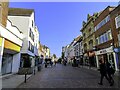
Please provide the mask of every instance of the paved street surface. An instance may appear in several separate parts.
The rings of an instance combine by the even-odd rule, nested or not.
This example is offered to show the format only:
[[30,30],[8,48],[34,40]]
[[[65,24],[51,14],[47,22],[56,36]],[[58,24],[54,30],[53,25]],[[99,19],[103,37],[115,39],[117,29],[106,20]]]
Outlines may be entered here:
[[100,77],[99,72],[91,69],[83,68],[73,67],[69,65],[65,66],[61,64],[57,64],[56,68],[55,66],[51,67],[45,68],[42,69],[41,72],[36,73],[36,75],[34,75],[26,82],[28,83],[24,83],[18,86],[18,88],[118,88],[118,77],[115,77],[114,75],[115,81],[115,85],[111,87],[110,85],[109,87],[109,84],[105,78],[103,84],[103,86],[99,85],[98,84]]
[[[2,88],[15,88],[19,85],[24,82],[25,76],[23,75],[13,75],[3,78],[2,79]],[[27,79],[31,77],[31,75],[27,75]]]

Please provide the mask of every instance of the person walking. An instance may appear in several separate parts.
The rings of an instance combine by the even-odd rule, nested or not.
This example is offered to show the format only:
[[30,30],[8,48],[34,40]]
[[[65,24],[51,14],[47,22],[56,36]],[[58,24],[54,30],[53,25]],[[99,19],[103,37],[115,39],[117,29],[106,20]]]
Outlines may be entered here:
[[55,59],[54,62],[54,66],[56,66],[57,61]]
[[99,61],[100,65],[99,64],[100,69],[99,70],[101,75],[100,82],[97,84],[102,85],[103,85],[103,81],[104,77],[108,80],[109,83],[111,83],[110,79],[108,78],[106,68],[105,63],[102,57]]
[[110,86],[113,86],[114,84],[114,80],[112,76],[115,72],[115,70],[112,65],[108,62],[108,60],[105,61],[106,66],[107,74],[110,79],[110,83],[111,81]]

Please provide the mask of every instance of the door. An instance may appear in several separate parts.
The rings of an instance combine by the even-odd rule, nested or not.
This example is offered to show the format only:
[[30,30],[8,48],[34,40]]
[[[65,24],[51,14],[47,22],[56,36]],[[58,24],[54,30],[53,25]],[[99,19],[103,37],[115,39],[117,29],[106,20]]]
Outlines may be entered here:
[[2,65],[2,74],[5,74],[13,72],[12,71],[12,65],[13,59],[13,55],[9,54],[3,54]]

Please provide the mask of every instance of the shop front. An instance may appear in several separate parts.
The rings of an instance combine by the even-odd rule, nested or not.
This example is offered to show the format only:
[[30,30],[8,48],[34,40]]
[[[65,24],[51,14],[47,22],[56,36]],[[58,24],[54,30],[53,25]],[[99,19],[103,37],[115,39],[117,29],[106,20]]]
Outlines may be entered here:
[[5,74],[18,72],[20,60],[20,52],[19,54],[20,50],[20,46],[17,45],[6,39],[4,41],[4,48],[2,58],[2,62],[1,71],[2,75],[6,75]]
[[99,58],[104,58],[102,59],[106,60],[111,63],[111,64],[117,71],[117,65],[115,52],[113,51],[113,47],[109,47],[109,48],[102,49],[98,51],[95,52],[97,64],[97,67],[99,67],[99,62],[97,62],[101,59]]

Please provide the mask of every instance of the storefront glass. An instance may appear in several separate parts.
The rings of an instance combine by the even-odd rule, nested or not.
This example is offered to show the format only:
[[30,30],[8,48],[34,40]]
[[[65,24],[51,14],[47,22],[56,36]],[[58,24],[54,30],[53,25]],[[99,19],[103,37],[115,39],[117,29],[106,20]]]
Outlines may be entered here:
[[13,55],[9,54],[3,54],[2,63],[2,74],[5,74],[13,72],[12,71],[12,65],[13,59]]

